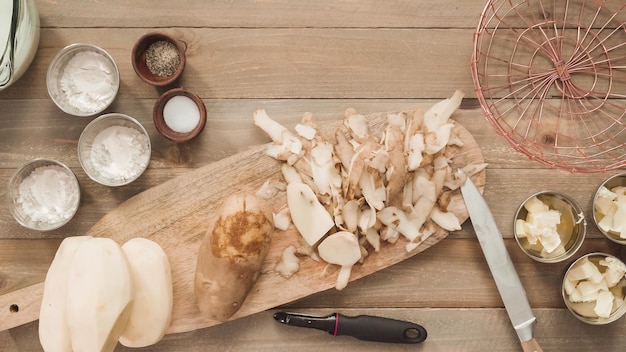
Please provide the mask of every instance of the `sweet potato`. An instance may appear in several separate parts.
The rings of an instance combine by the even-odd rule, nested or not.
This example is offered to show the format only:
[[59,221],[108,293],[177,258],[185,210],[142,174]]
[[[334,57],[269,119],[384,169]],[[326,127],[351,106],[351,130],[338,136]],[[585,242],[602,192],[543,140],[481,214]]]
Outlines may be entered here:
[[209,227],[199,249],[194,286],[196,300],[201,311],[206,317],[214,320],[223,321],[227,320],[240,309],[250,290],[258,278],[263,263],[268,252],[273,230],[272,211],[269,205],[264,200],[253,195],[233,195],[226,199],[216,220]]

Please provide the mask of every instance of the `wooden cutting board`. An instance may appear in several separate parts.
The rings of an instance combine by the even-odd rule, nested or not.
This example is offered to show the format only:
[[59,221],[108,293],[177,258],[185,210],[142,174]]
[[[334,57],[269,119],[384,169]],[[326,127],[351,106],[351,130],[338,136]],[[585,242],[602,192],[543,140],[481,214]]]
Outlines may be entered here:
[[[174,303],[172,321],[168,333],[183,332],[216,325],[221,322],[204,319],[196,305],[193,290],[193,284],[197,253],[209,221],[216,213],[223,199],[234,193],[243,192],[254,193],[267,179],[280,176],[280,163],[265,155],[265,145],[260,145],[246,151],[189,172],[143,192],[129,199],[107,214],[86,233],[96,237],[110,237],[122,244],[128,239],[136,237],[147,237],[161,245],[171,261],[174,289]],[[336,279],[337,270],[324,270],[326,264],[316,262],[308,258],[302,258],[299,273],[287,280],[273,271],[284,248],[292,244],[297,245],[299,235],[292,225],[287,231],[275,231],[271,247],[259,279],[234,319],[269,309],[327,289],[333,289]],[[40,283],[0,296],[0,331],[24,324],[38,319],[44,284]],[[395,244],[384,243],[378,253],[371,253],[362,265],[354,266],[350,280],[352,281],[388,267],[415,255],[439,242],[448,235],[443,230],[430,237],[413,252],[406,252],[403,238]],[[454,128],[465,145],[453,156],[452,167],[457,167],[484,162],[480,148],[469,132],[457,123]],[[454,194],[449,208],[463,223],[468,217],[461,194],[458,189]],[[386,118],[386,113],[368,115],[373,134],[382,129]],[[342,121],[336,121],[319,128],[320,133],[330,137]],[[272,205],[276,211],[287,203],[284,192],[272,200]],[[482,192],[486,175],[484,170],[471,178]]]

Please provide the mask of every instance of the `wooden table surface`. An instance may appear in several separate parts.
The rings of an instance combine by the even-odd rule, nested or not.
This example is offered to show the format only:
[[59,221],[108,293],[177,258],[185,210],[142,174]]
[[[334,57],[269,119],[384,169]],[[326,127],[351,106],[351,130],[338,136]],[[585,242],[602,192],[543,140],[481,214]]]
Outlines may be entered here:
[[[538,320],[534,335],[545,351],[622,351],[626,343],[626,318],[606,326],[592,326],[579,322],[566,310],[560,294],[561,277],[568,263],[542,264],[525,257],[512,237],[512,221],[517,206],[532,193],[548,189],[564,192],[579,202],[590,217],[592,196],[601,181],[617,172],[575,174],[548,168],[513,150],[485,119],[475,97],[470,70],[473,35],[484,0],[397,1],[392,3],[377,1],[163,1],[147,0],[125,1],[38,1],[42,35],[37,55],[23,79],[0,94],[0,185],[0,196],[4,199],[9,178],[20,164],[41,156],[66,162],[78,176],[83,199],[76,217],[65,227],[45,234],[28,230],[15,223],[4,202],[0,203],[0,295],[42,281],[59,243],[64,237],[84,234],[99,218],[128,198],[172,178],[269,140],[252,123],[252,112],[259,106],[288,126],[293,126],[307,110],[320,120],[340,120],[346,108],[353,107],[363,114],[427,107],[461,89],[467,98],[452,117],[467,128],[478,142],[489,165],[484,195],[494,214]],[[462,228],[435,246],[406,261],[351,283],[343,292],[330,289],[279,308],[322,315],[337,311],[348,315],[369,314],[409,320],[422,324],[429,331],[428,339],[420,345],[391,345],[363,342],[347,337],[333,337],[320,331],[282,326],[272,320],[273,310],[193,332],[168,335],[148,351],[402,351],[519,351],[520,347],[469,221]],[[141,178],[126,187],[110,188],[96,184],[86,176],[77,159],[77,139],[90,118],[71,117],[58,109],[46,93],[45,74],[51,59],[62,47],[79,41],[95,44],[110,52],[120,68],[121,86],[116,100],[107,111],[121,112],[137,118],[149,132],[154,147],[149,168]],[[152,120],[152,107],[162,90],[147,85],[135,75],[129,58],[133,44],[143,34],[158,28],[186,42],[187,66],[179,85],[199,93],[207,106],[208,120],[205,130],[196,140],[184,145],[173,145],[156,133]],[[0,332],[0,351],[40,351],[36,321],[7,331]],[[603,238],[590,220],[586,240],[577,255],[597,250],[624,256],[623,249]]]

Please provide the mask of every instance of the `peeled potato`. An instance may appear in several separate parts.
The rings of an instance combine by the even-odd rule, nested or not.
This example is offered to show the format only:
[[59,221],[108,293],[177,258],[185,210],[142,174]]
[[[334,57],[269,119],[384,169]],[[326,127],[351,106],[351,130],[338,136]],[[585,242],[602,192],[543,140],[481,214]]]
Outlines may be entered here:
[[79,246],[88,240],[93,238],[90,236],[78,236],[74,237],[67,237],[61,243],[49,268],[44,283],[44,288],[42,302],[39,317],[39,338],[41,345],[46,352],[60,352],[72,350],[70,334],[69,328],[66,321],[66,289],[68,281],[68,273],[74,254]]
[[253,195],[233,195],[225,201],[214,224],[210,225],[199,249],[194,286],[196,300],[201,311],[208,318],[224,322],[239,310],[250,290],[258,278],[261,268],[270,246],[271,236],[273,232],[272,211],[268,204],[262,199]]
[[122,345],[129,347],[145,347],[156,343],[161,340],[170,324],[173,302],[173,291],[170,264],[166,255],[158,244],[146,238],[134,238],[123,244],[122,248],[127,257],[134,286],[134,296],[129,320],[119,340]]
[[114,240],[107,238],[94,238],[84,242],[78,247],[72,259],[68,273],[66,304],[67,319],[73,351],[100,352],[113,351],[125,327],[131,312],[130,308],[133,297],[132,280],[126,257],[120,246]]

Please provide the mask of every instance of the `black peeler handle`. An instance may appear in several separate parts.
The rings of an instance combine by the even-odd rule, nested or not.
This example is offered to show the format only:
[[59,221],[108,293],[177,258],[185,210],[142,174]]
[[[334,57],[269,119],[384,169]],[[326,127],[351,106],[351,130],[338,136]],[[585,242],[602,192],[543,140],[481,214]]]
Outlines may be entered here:
[[361,315],[352,317],[342,315],[336,312],[336,330],[334,335],[349,335],[361,340],[395,343],[418,343],[424,341],[427,336],[426,330],[420,325],[411,322],[381,317],[366,315]]

